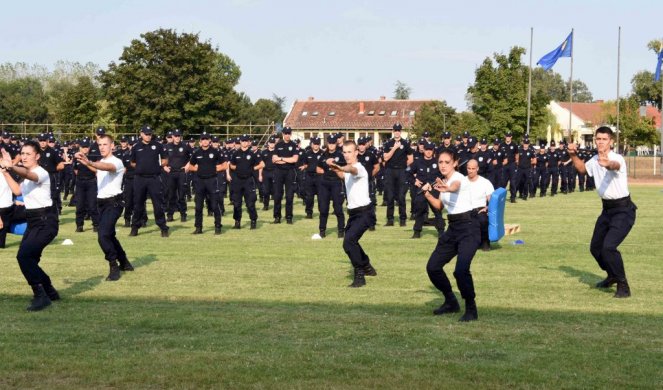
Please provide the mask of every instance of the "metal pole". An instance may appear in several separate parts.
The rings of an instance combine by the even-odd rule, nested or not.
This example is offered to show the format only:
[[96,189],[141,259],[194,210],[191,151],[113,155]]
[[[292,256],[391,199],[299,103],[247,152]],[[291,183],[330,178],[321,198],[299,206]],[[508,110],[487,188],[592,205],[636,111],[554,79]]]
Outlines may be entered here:
[[530,47],[529,56],[529,72],[528,89],[527,112],[527,120],[526,135],[529,136],[530,128],[530,124],[531,102],[532,76],[532,58],[533,36],[533,27],[531,27]]
[[572,44],[570,64],[570,68],[569,91],[569,123],[568,127],[569,135],[569,142],[573,142],[572,129],[572,116],[573,90],[572,86],[573,78],[573,55],[574,49],[573,51],[575,37],[573,33],[575,32],[573,28],[571,33],[572,39]]
[[443,114],[443,131],[446,132],[446,114]]
[[616,108],[617,112],[616,131],[616,152],[619,153],[620,129],[620,57],[621,35],[621,26],[619,26],[618,31],[618,47],[617,70],[617,97]]

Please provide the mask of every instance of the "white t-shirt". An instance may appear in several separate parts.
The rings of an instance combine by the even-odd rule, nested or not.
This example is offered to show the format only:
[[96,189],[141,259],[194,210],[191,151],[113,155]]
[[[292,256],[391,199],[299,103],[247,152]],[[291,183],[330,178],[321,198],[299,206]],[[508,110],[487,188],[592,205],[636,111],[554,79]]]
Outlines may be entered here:
[[624,159],[620,154],[610,151],[608,154],[608,161],[617,161],[620,165],[620,170],[612,171],[600,166],[598,162],[598,155],[593,156],[585,165],[587,173],[589,176],[594,178],[595,186],[599,195],[603,199],[617,199],[629,196],[627,181],[627,167]]
[[0,208],[7,208],[11,206],[13,202],[12,192],[4,176],[4,173],[0,173]]
[[447,211],[448,214],[460,214],[472,210],[469,180],[465,176],[458,172],[454,172],[451,178],[447,182],[448,185],[456,181],[460,181],[460,189],[456,192],[446,192],[440,193],[440,199],[443,203],[444,207]]
[[487,203],[487,197],[494,192],[494,188],[491,182],[485,178],[481,176],[477,176],[476,181],[468,180],[470,184],[471,200],[472,209],[475,209],[481,207],[486,207]]
[[98,191],[97,198],[101,199],[105,199],[113,197],[122,193],[122,183],[125,167],[120,159],[111,154],[110,156],[100,160],[101,163],[108,163],[114,165],[116,170],[113,172],[101,170],[97,170],[96,174]]
[[21,182],[20,187],[26,209],[36,209],[48,207],[51,207],[53,203],[51,198],[50,179],[48,172],[40,166],[31,169],[31,172],[36,174],[38,178],[37,183],[26,179]]
[[351,165],[357,169],[357,175],[353,175],[349,173],[344,173],[344,180],[347,193],[348,209],[353,209],[366,206],[370,204],[368,174],[367,172],[360,162]]

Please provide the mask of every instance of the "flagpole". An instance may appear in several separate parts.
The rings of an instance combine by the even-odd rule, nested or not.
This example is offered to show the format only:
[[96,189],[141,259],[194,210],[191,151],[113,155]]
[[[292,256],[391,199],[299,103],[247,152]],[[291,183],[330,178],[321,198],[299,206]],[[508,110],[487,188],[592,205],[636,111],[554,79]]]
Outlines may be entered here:
[[573,76],[573,54],[574,50],[575,42],[573,42],[575,39],[574,34],[573,36],[574,29],[572,29],[571,34],[572,38],[572,43],[570,61],[570,68],[569,91],[569,124],[568,128],[569,134],[569,141],[571,142],[573,141],[572,128],[572,112],[573,94],[572,96],[573,90],[572,86]]
[[617,100],[616,107],[617,111],[616,134],[616,152],[619,153],[620,129],[620,59],[621,37],[621,26],[619,26],[618,31],[618,43],[617,74]]
[[533,27],[531,27],[530,44],[530,49],[529,53],[530,57],[529,68],[528,94],[527,109],[527,124],[526,135],[529,136],[530,130],[531,106],[531,100],[532,78],[532,58],[533,36]]

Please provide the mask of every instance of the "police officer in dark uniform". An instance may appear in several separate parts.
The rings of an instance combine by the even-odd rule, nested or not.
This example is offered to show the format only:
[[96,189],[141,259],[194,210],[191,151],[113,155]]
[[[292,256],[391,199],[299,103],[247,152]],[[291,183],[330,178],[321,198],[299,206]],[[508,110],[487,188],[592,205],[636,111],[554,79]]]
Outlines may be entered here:
[[489,152],[487,148],[487,138],[482,138],[479,143],[479,150],[476,152],[474,157],[477,161],[479,166],[479,170],[478,174],[484,178],[489,179],[488,171],[492,161],[489,155]]
[[42,133],[38,137],[40,148],[40,153],[39,165],[47,171],[50,179],[51,195],[53,202],[53,207],[55,207],[57,214],[61,214],[61,209],[62,207],[60,197],[60,191],[57,178],[57,173],[64,169],[64,162],[57,151],[53,147],[49,146],[49,139],[54,136],[52,134]]
[[343,210],[344,194],[344,187],[343,182],[328,163],[333,162],[332,166],[337,166],[341,167],[346,164],[342,151],[338,149],[335,134],[330,134],[327,139],[327,149],[322,155],[319,161],[317,171],[321,176],[318,185],[318,193],[319,225],[320,236],[324,238],[326,235],[326,229],[329,210],[329,202],[332,201],[333,205],[334,213],[337,219],[338,237],[343,239],[344,235],[345,217]]
[[488,179],[492,182],[494,189],[500,187],[502,183],[503,166],[506,161],[506,155],[501,147],[501,143],[499,138],[494,138],[492,148],[487,152],[491,162],[488,168]]
[[[467,164],[470,160],[475,158],[475,155],[478,151],[476,138],[470,136],[470,137],[463,139],[467,142],[463,144],[458,152],[458,171],[465,176],[467,175]],[[464,132],[468,134],[470,133]]]
[[225,170],[228,164],[220,151],[211,147],[211,135],[204,131],[200,136],[200,148],[194,151],[191,157],[188,169],[196,173],[195,214],[195,229],[193,234],[202,234],[203,210],[204,201],[207,198],[214,215],[215,233],[217,235],[221,234],[222,229],[220,208],[218,206],[218,192],[219,190],[217,173]]
[[272,156],[272,160],[276,167],[274,182],[274,224],[281,223],[281,203],[285,191],[285,213],[286,221],[289,225],[293,223],[293,206],[295,187],[295,175],[296,177],[295,167],[298,161],[299,157],[296,143],[291,140],[292,129],[287,127],[282,130],[283,139],[276,145],[276,153]]
[[527,200],[529,192],[529,187],[531,180],[531,171],[532,165],[535,160],[535,155],[534,151],[530,146],[529,138],[523,137],[522,145],[518,150],[518,154],[516,157],[516,163],[517,169],[515,172],[515,184],[510,188],[511,196],[511,203],[516,203],[516,191],[520,191],[520,199]]
[[425,219],[428,214],[429,206],[432,210],[435,218],[435,225],[439,233],[444,230],[444,223],[441,215],[441,211],[430,207],[428,202],[421,188],[427,183],[434,184],[435,178],[439,176],[439,169],[434,155],[435,147],[434,143],[426,143],[424,146],[424,154],[423,158],[414,161],[410,169],[414,186],[418,190],[414,193],[413,204],[415,218],[415,222],[413,228],[413,239],[420,239]]
[[533,172],[533,189],[530,195],[535,198],[536,194],[536,191],[538,188],[540,197],[545,197],[547,191],[549,175],[548,170],[549,157],[546,151],[546,143],[543,141],[541,141],[539,147],[538,153],[536,153],[536,165]]
[[181,222],[185,222],[187,218],[186,191],[186,173],[184,168],[190,159],[192,151],[186,144],[182,142],[182,135],[180,129],[175,129],[172,133],[172,142],[165,145],[165,150],[168,157],[168,165],[164,166],[164,170],[167,174],[167,222],[173,221],[173,215],[176,210],[180,212]]
[[[73,164],[73,168],[76,176],[76,215],[75,219],[76,225],[76,232],[83,232],[84,221],[86,214],[92,221],[93,231],[97,232],[99,224],[99,214],[97,208],[97,189],[96,170],[91,168],[76,159]],[[87,157],[90,153],[90,140],[84,139],[80,144],[80,153]]]
[[547,153],[548,155],[548,169],[549,177],[548,181],[550,184],[550,195],[554,196],[557,194],[559,182],[560,174],[560,155],[558,150],[556,150],[556,144],[554,140],[551,140],[549,148]]
[[393,124],[393,138],[385,143],[383,159],[385,163],[385,197],[387,205],[387,221],[386,226],[394,226],[394,202],[398,203],[400,226],[405,226],[407,218],[405,195],[407,190],[406,181],[406,168],[413,163],[413,153],[407,140],[401,138],[402,125],[399,123]]
[[518,153],[518,145],[512,141],[512,131],[507,131],[505,135],[505,141],[501,144],[501,148],[505,154],[506,161],[503,165],[502,178],[499,187],[507,188],[507,184],[509,185],[512,199],[515,199],[516,193],[516,157]]
[[140,216],[145,212],[147,196],[150,196],[154,211],[155,221],[161,230],[161,237],[169,237],[169,229],[166,223],[163,201],[163,187],[160,176],[162,169],[167,163],[167,157],[162,145],[152,139],[153,130],[148,126],[144,126],[141,130],[141,140],[132,148],[131,157],[131,164],[135,168],[134,189],[134,207],[132,225],[130,236],[138,236],[138,230],[142,224]]
[[272,157],[276,152],[275,146],[277,141],[274,137],[270,137],[267,143],[267,147],[260,152],[260,157],[265,166],[262,170],[262,180],[261,184],[262,190],[262,196],[263,210],[268,210],[269,208],[270,199],[274,192],[274,184],[275,170],[276,168],[274,163]]
[[436,153],[434,154],[438,155],[441,154],[444,150],[449,150],[455,153],[457,151],[451,140],[451,133],[447,131],[444,131],[442,135],[442,141],[438,147],[437,146]]
[[322,155],[320,147],[321,141],[318,137],[310,139],[310,149],[307,150],[302,157],[304,175],[306,177],[304,181],[305,187],[305,210],[307,219],[312,219],[315,196],[318,195],[318,187],[320,178],[316,171]]
[[255,205],[257,199],[256,194],[256,184],[254,178],[254,172],[258,172],[264,165],[257,153],[253,152],[251,148],[251,140],[249,136],[245,134],[240,137],[240,149],[233,154],[229,162],[232,180],[230,184],[233,189],[234,200],[233,201],[234,206],[233,217],[235,221],[234,229],[241,229],[242,205],[242,197],[246,203],[250,221],[250,229],[256,229],[257,219],[258,217]]
[[[378,173],[380,164],[377,157],[367,146],[370,142],[370,137],[362,137],[357,141],[358,153],[358,160],[366,170],[369,176],[369,197],[374,208],[377,206],[376,189],[375,177]],[[371,231],[375,230],[375,226],[373,225],[368,227]]]

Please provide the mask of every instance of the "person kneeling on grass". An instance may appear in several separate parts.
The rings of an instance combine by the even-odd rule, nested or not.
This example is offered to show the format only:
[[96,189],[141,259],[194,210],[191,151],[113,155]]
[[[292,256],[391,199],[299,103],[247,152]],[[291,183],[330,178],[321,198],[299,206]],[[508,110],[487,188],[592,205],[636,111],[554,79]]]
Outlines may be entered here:
[[[443,304],[432,313],[436,315],[459,312],[460,306],[452,290],[450,282],[442,267],[453,259],[457,255],[456,267],[453,273],[462,296],[465,300],[466,310],[460,321],[466,322],[478,319],[474,287],[470,267],[472,261],[481,241],[481,234],[478,220],[472,216],[473,211],[469,179],[455,170],[458,163],[455,153],[449,150],[443,150],[438,157],[438,166],[443,178],[437,178],[435,184],[426,183],[422,188],[428,201],[435,209],[442,210],[442,206],[447,209],[448,228],[439,236],[437,246],[429,258],[426,269],[431,282],[444,294],[445,300]],[[440,192],[439,199],[431,194],[432,188]]]
[[348,287],[361,287],[365,285],[365,275],[376,276],[377,272],[372,266],[369,258],[359,243],[360,238],[370,227],[375,225],[376,221],[375,212],[369,196],[369,177],[367,171],[357,159],[358,153],[357,146],[354,141],[346,141],[343,145],[343,156],[346,162],[344,166],[337,165],[331,158],[326,163],[340,178],[344,179],[347,192],[348,211],[349,217],[345,226],[345,231],[343,247],[354,268],[354,280]]

